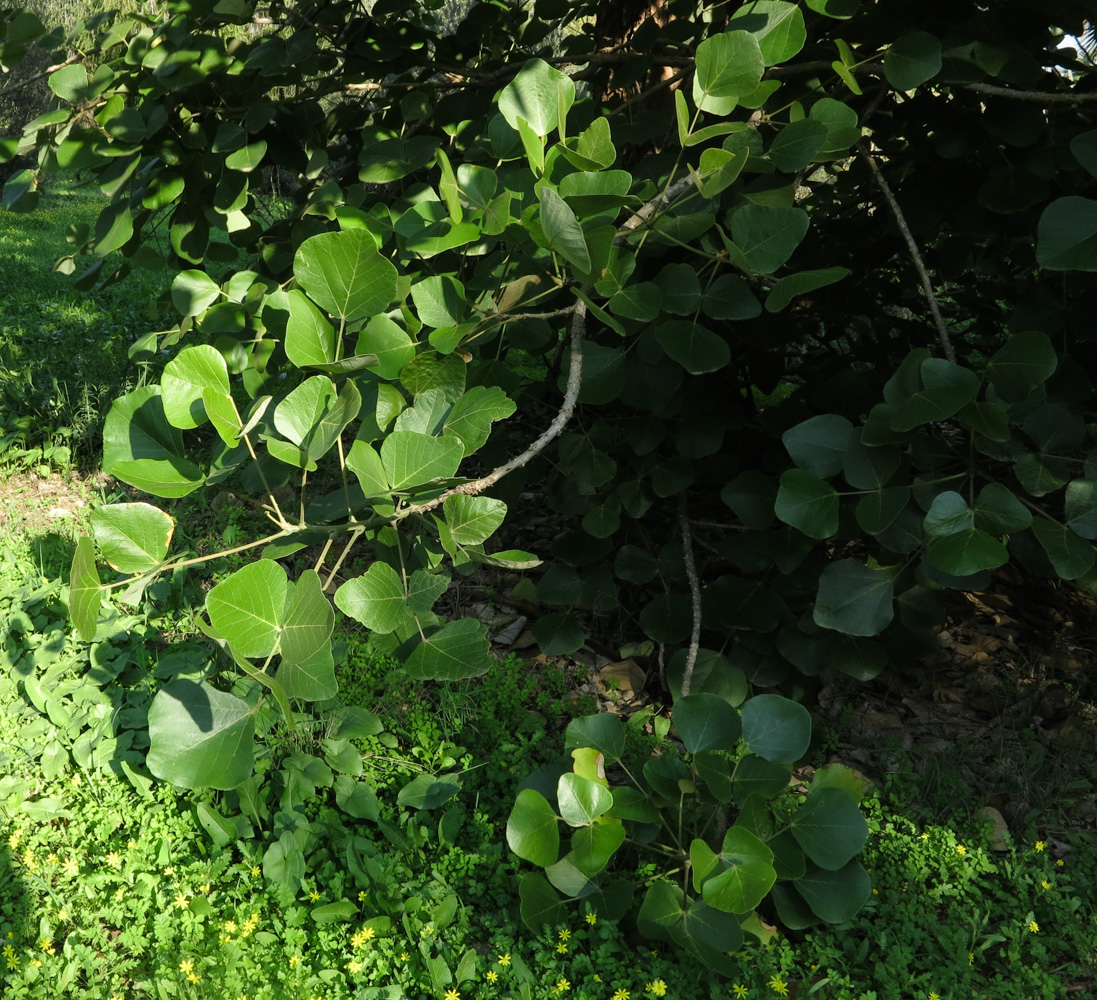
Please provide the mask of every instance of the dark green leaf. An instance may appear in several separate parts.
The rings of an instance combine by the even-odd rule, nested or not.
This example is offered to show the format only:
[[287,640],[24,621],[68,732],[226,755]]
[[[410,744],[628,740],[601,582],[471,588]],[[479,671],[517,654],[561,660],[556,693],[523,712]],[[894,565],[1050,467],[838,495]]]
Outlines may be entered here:
[[927,558],[932,565],[953,576],[962,577],[987,569],[994,569],[1008,561],[1008,551],[1002,543],[982,530],[974,527],[932,540],[927,549]]
[[1032,530],[1047,555],[1059,577],[1065,580],[1073,580],[1085,575],[1094,565],[1096,552],[1093,545],[1065,526],[1041,517],[1033,519]]
[[774,508],[778,518],[812,538],[824,539],[837,533],[839,511],[838,494],[831,485],[808,472],[798,469],[791,469],[782,474]]
[[832,414],[822,414],[805,421],[791,428],[782,435],[782,443],[798,467],[821,479],[830,478],[843,469],[848,448],[853,440],[853,425],[844,417]]
[[807,750],[811,735],[811,718],[805,706],[781,696],[772,694],[761,694],[748,699],[742,707],[742,737],[752,753],[770,762],[786,764],[799,760]]
[[1097,201],[1073,195],[1056,198],[1044,210],[1038,222],[1036,260],[1040,266],[1053,271],[1073,270],[1086,271],[1097,270]]
[[905,35],[894,41],[885,53],[884,68],[888,81],[896,90],[904,91],[912,90],[931,79],[940,72],[942,64],[941,42],[934,36],[924,31],[917,31]]
[[820,575],[813,618],[819,626],[849,635],[872,636],[883,630],[893,619],[893,582],[883,571],[873,569],[855,559],[843,559],[829,564]]
[[736,747],[742,728],[738,712],[724,699],[714,694],[699,693],[679,698],[674,704],[673,721],[687,750],[692,753],[710,750],[731,750]]

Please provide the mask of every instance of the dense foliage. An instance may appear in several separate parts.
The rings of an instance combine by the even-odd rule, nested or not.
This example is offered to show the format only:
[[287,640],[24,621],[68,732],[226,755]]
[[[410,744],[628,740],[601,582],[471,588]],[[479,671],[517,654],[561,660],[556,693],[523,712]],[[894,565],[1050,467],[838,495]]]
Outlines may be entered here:
[[[1087,291],[1074,272],[1097,269],[1097,152],[1085,113],[1092,68],[1062,37],[1086,28],[1084,3],[931,4],[764,0],[706,8],[694,2],[437,6],[430,4],[179,2],[159,16],[96,14],[77,27],[47,80],[58,101],[0,149],[37,160],[4,185],[3,206],[28,212],[50,171],[82,171],[112,200],[93,228],[73,227],[74,252],[57,263],[83,286],[124,280],[133,268],[166,269],[179,327],[143,338],[134,351],[171,355],[159,380],[117,399],[104,426],[104,469],[142,492],[170,499],[224,484],[259,497],[272,526],[263,554],[209,591],[205,631],[227,654],[226,668],[165,683],[149,708],[149,770],[183,786],[232,790],[244,813],[278,814],[276,787],[254,773],[254,733],[339,707],[331,643],[336,609],[371,630],[416,680],[461,680],[489,669],[486,627],[435,613],[455,573],[553,565],[519,585],[518,596],[548,609],[533,629],[545,654],[571,654],[589,638],[590,614],[616,614],[615,639],[639,641],[667,672],[686,751],[729,753],[738,721],[791,702],[756,687],[802,697],[826,667],[864,678],[917,653],[941,615],[941,590],[981,588],[1011,558],[1035,573],[1088,582],[1097,534],[1097,472],[1087,452]],[[736,807],[730,845],[702,867],[716,883],[750,865],[731,848],[750,835],[761,846],[747,859],[777,876],[769,841],[784,837],[782,916],[795,925],[832,917],[813,884],[867,898],[868,881],[855,859],[864,827],[842,787],[814,789],[797,809],[840,843],[784,834],[735,792],[728,756],[717,756],[727,773],[679,787]],[[95,640],[105,591],[133,604],[156,575],[192,561],[171,554],[173,518],[142,500],[101,508],[72,565],[70,613],[84,641]],[[698,877],[646,922],[699,955],[756,891],[728,896]],[[531,483],[567,526],[547,553],[492,549],[491,540]],[[562,819],[600,836],[618,836],[606,789],[578,759],[572,780],[588,797]],[[552,884],[581,898],[614,851],[556,859],[538,842],[536,863],[574,867]],[[271,871],[299,878],[308,837],[291,824],[271,846]],[[5,13],[5,67],[46,29],[34,13]],[[340,807],[370,813],[353,772],[333,780]],[[682,718],[716,729],[724,736],[692,745]],[[709,896],[728,902],[713,924],[697,918]],[[748,741],[751,759],[787,767],[796,756],[767,756]],[[530,809],[555,824],[552,790]],[[658,806],[659,784],[649,777],[638,792]],[[103,584],[95,549],[120,577]],[[291,578],[279,561],[308,553]],[[492,430],[517,411],[520,432]]]

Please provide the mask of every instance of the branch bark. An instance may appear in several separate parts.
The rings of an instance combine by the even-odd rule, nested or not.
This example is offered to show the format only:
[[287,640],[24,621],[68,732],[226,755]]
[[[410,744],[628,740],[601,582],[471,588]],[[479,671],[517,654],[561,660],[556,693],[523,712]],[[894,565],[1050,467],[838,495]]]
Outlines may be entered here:
[[959,85],[963,89],[992,96],[1005,97],[1016,100],[1049,104],[1068,104],[1097,102],[1097,92],[1049,92],[1018,90],[983,83],[971,83]]
[[869,166],[876,182],[884,196],[902,236],[908,247],[912,260],[919,275],[946,359],[952,363],[956,363],[956,355],[928,273],[916,242],[911,232],[900,207],[890,187],[883,176],[874,157],[859,144],[859,154]]
[[691,531],[685,497],[683,493],[680,498],[678,516],[682,539],[685,567],[690,588],[693,619],[693,626],[683,674],[681,696],[688,696],[699,648],[699,642],[702,616],[701,611],[701,591],[693,554]]
[[456,495],[477,495],[492,486],[508,474],[526,465],[562,432],[574,412],[577,402],[582,376],[583,355],[582,350],[587,310],[586,303],[579,299],[571,309],[572,319],[570,332],[571,355],[568,378],[564,399],[559,410],[547,429],[522,453],[482,478],[453,487],[430,501],[405,507],[397,512],[401,518],[415,514],[425,513],[441,505],[448,497]]

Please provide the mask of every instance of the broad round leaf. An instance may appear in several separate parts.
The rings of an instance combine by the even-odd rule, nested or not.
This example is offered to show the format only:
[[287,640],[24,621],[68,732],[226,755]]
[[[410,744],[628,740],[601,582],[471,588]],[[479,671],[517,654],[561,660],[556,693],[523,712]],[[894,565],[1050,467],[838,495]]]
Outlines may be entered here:
[[757,907],[776,881],[776,873],[773,867],[773,852],[752,833],[743,827],[736,826],[727,831],[719,854],[715,856],[714,874],[703,882],[702,891],[705,901],[717,909],[731,913],[746,913]]
[[95,636],[101,600],[101,586],[95,562],[95,549],[91,538],[82,535],[77,542],[70,570],[69,589],[69,612],[74,625],[84,641],[92,641]]
[[[285,351],[290,361],[299,367],[331,363],[336,360],[336,338],[334,328],[316,305],[300,289],[292,289],[286,294],[290,313],[286,324]],[[359,342],[359,353],[363,353]]]
[[839,510],[838,495],[833,486],[808,472],[798,469],[790,469],[782,474],[774,508],[778,518],[812,538],[821,539],[834,535],[838,529]]
[[751,32],[758,41],[765,65],[771,66],[788,61],[801,51],[806,40],[806,29],[802,12],[795,4],[778,0],[755,0],[735,12],[729,22],[730,26]]
[[814,788],[793,815],[791,825],[793,836],[810,860],[820,867],[831,871],[843,868],[863,847],[868,834],[868,824],[854,800],[843,790],[831,787]]
[[1002,399],[1008,402],[1018,402],[1024,400],[1035,386],[1043,384],[1056,370],[1058,362],[1054,347],[1046,334],[1040,332],[1016,333],[992,356],[987,365],[987,375],[995,390]]
[[577,830],[572,838],[570,855],[579,869],[587,875],[595,875],[604,870],[615,853],[625,840],[626,832],[622,823],[596,823],[591,826]]
[[403,431],[395,431],[387,436],[381,446],[381,459],[392,490],[403,491],[439,479],[450,478],[455,474],[465,453],[461,441],[454,437],[435,437],[425,434]]
[[722,116],[733,111],[740,99],[753,93],[759,85],[765,65],[758,38],[745,30],[730,30],[705,39],[698,45],[695,55],[696,69],[693,86],[694,103],[699,110]]
[[1067,485],[1065,493],[1065,515],[1067,524],[1074,533],[1086,539],[1097,539],[1097,480],[1077,479]]
[[197,345],[185,348],[165,366],[161,381],[162,401],[166,418],[174,426],[183,429],[195,428],[207,420],[202,397],[208,388],[220,394],[228,395],[230,391],[228,372],[224,356],[211,345]]
[[778,695],[765,694],[754,696],[745,702],[742,709],[743,738],[752,752],[770,762],[791,764],[804,755],[810,742],[811,730],[811,718],[806,708],[800,704]]
[[833,414],[823,414],[797,424],[782,435],[782,443],[798,467],[821,479],[827,479],[841,471],[845,462],[847,452],[854,440],[853,426],[847,418]]
[[[1017,498],[1009,488],[999,483],[991,483],[984,487],[978,494],[974,508],[975,526],[994,535],[1004,535],[1023,530],[1031,525],[1033,520],[1031,512]],[[1068,485],[1066,500],[1066,507],[1068,523],[1071,519],[1071,491]],[[1085,537],[1089,537],[1072,524],[1074,530]]]
[[903,36],[894,42],[885,53],[884,68],[888,81],[896,90],[905,91],[912,90],[936,76],[942,65],[941,43],[936,37],[926,32],[916,31]]
[[396,570],[387,563],[377,560],[372,563],[365,573],[342,584],[335,594],[335,604],[342,611],[374,632],[388,634],[400,627],[408,618],[407,597],[402,580]]
[[601,712],[595,715],[574,719],[569,723],[565,732],[565,749],[582,748],[590,748],[599,752],[610,762],[621,759],[625,746],[625,733],[620,719],[614,714],[607,712]]
[[123,573],[141,573],[159,564],[165,557],[175,526],[172,518],[162,510],[147,503],[122,503],[103,506],[93,512],[91,519],[97,543],[106,561],[115,569]]
[[428,810],[436,808],[460,793],[461,787],[459,774],[450,774],[440,775],[422,774],[415,778],[401,789],[397,798],[397,805],[420,810]]
[[543,137],[562,124],[575,99],[575,85],[571,78],[540,59],[533,59],[526,63],[510,83],[500,93],[498,103],[499,110],[508,124],[515,130],[519,129],[519,119],[524,120],[537,136]]
[[302,243],[294,258],[294,277],[313,301],[332,315],[349,322],[382,312],[397,295],[397,269],[377,251],[374,237],[366,229],[350,229],[339,232],[318,234]]
[[748,203],[737,210],[731,219],[731,234],[737,248],[742,253],[748,268],[762,274],[770,274],[785,263],[803,239],[809,227],[808,214],[801,208],[761,205]]
[[293,585],[287,602],[280,643],[281,662],[277,677],[288,697],[311,701],[323,701],[334,697],[338,692],[330,641],[336,617],[317,573],[310,569],[303,572]]
[[538,873],[526,873],[519,884],[520,910],[523,922],[532,932],[539,933],[545,925],[553,927],[564,922],[564,908],[557,894],[542,875]]
[[1003,543],[980,529],[970,528],[933,539],[927,549],[927,559],[935,567],[957,577],[967,576],[980,571],[997,568],[1009,560],[1008,551]]
[[405,661],[405,669],[412,678],[420,680],[439,680],[454,681],[482,675],[487,672],[491,664],[489,646],[486,636],[487,626],[471,618],[461,618],[446,625],[440,630],[429,635],[414,648]]
[[1097,271],[1097,201],[1072,195],[1055,199],[1044,211],[1038,223],[1036,257],[1039,266],[1055,271],[1068,270]]
[[[767,152],[770,159],[777,168],[787,173],[795,173],[808,165],[826,140],[827,130],[823,124],[811,118],[805,118],[783,127],[772,142]],[[841,276],[850,272],[846,269],[837,269],[844,272]],[[782,305],[771,310],[776,311]],[[784,298],[785,305],[789,298]]]
[[221,291],[216,282],[205,272],[197,270],[183,270],[172,281],[171,294],[173,305],[183,317],[195,316],[203,312],[220,297]]
[[154,697],[148,713],[150,747],[147,759],[147,767],[157,777],[186,788],[210,787],[225,790],[235,788],[249,776],[253,765],[254,709],[240,698],[210,686],[180,679],[165,685]]
[[708,750],[731,750],[736,747],[741,731],[741,725],[738,712],[724,699],[714,694],[700,693],[678,698],[673,707],[673,721],[687,750],[692,753]]
[[271,560],[261,559],[243,567],[210,590],[206,599],[206,607],[213,628],[226,639],[236,654],[246,658],[267,656],[275,649],[284,619],[288,589],[287,575],[280,564]]
[[830,563],[820,575],[813,618],[819,626],[849,635],[872,636],[882,631],[893,619],[893,582],[886,573],[871,568],[857,560],[845,559]]
[[944,536],[971,529],[974,525],[974,514],[963,497],[955,491],[945,491],[935,497],[925,518],[924,527],[927,534],[935,537]]
[[870,877],[858,861],[850,861],[846,866],[836,871],[832,871],[820,868],[809,870],[805,876],[793,883],[796,889],[817,917],[828,923],[843,923],[853,918],[870,897],[872,886]]
[[522,859],[542,867],[547,867],[557,862],[560,841],[557,817],[547,800],[538,792],[532,789],[525,789],[518,794],[507,823],[506,837],[510,849]]
[[1094,565],[1096,552],[1092,543],[1084,539],[1067,527],[1043,518],[1035,518],[1032,525],[1032,530],[1047,555],[1059,577],[1066,580],[1073,580],[1085,575]]
[[574,773],[564,773],[558,781],[557,795],[561,818],[571,826],[585,826],[611,809],[613,805],[613,798],[608,788],[598,782]]

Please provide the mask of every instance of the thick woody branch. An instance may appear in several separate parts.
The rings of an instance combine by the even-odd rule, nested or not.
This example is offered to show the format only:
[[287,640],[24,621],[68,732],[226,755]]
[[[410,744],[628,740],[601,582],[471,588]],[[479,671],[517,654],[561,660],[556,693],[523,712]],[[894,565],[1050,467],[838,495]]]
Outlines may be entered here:
[[701,603],[701,590],[694,560],[690,523],[684,493],[680,498],[678,516],[682,540],[685,567],[690,588],[693,623],[690,643],[684,668],[681,692],[682,697],[689,695],[692,677],[698,654],[702,616]]
[[928,273],[916,242],[911,232],[900,207],[891,189],[879,168],[874,157],[863,148],[859,148],[859,153],[869,166],[875,181],[883,194],[903,238],[906,243],[915,267],[919,275],[946,359],[953,364],[956,360],[955,352]]
[[676,182],[643,206],[633,215],[620,226],[621,230],[614,240],[614,245],[623,245],[634,231],[647,222],[657,213],[692,186],[693,182],[692,178],[688,175]]
[[455,495],[477,495],[492,486],[508,474],[526,465],[560,435],[574,412],[581,384],[583,356],[582,349],[587,309],[585,302],[578,300],[572,308],[571,337],[571,358],[564,399],[560,409],[547,429],[522,453],[482,478],[453,487],[434,499],[421,504],[409,505],[398,512],[400,517],[424,513],[439,506],[449,497]]
[[984,83],[961,84],[962,89],[992,96],[1004,97],[1016,100],[1046,104],[1066,104],[1089,103],[1097,101],[1097,92],[1052,92],[1017,90]]

